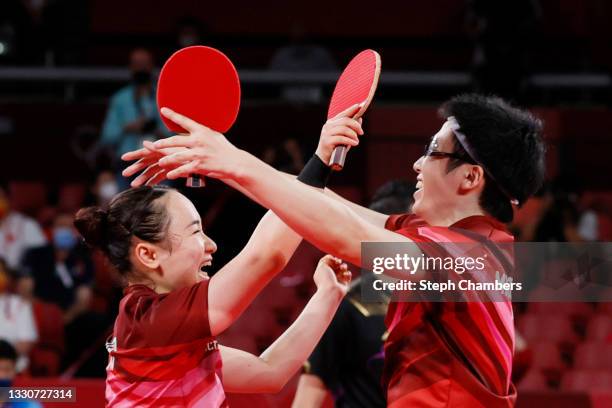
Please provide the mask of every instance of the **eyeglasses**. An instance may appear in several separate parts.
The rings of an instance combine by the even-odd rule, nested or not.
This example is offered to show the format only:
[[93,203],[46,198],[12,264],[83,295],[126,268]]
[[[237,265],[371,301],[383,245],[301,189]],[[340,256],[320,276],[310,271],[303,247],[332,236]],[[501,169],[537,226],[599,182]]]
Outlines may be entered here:
[[455,153],[436,151],[432,149],[431,144],[426,144],[423,156],[426,157],[449,158],[451,158],[474,164],[474,160],[473,160],[468,156]]

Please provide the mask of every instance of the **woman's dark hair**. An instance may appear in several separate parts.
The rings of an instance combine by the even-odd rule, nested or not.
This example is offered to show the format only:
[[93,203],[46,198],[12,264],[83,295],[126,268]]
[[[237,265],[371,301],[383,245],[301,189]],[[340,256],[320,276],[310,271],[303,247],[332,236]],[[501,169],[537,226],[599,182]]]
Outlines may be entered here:
[[132,237],[136,237],[144,241],[155,243],[161,242],[165,239],[169,223],[169,217],[164,206],[156,201],[172,190],[163,186],[144,186],[126,190],[115,196],[107,206],[103,207],[94,206],[81,209],[76,215],[74,224],[88,245],[94,249],[100,249],[106,256],[110,262],[123,276],[131,270],[130,251],[132,244]]
[[[493,96],[489,97],[476,94],[466,94],[455,97],[444,103],[440,109],[440,115],[444,118],[454,117],[460,126],[459,131],[464,134],[471,148],[478,156],[481,165],[486,169],[485,186],[480,198],[480,205],[484,211],[502,222],[512,222],[513,211],[510,201],[515,198],[522,204],[539,189],[543,182],[545,173],[545,147],[542,137],[542,122],[529,112],[513,107],[500,98]],[[469,155],[455,137],[455,153]],[[461,160],[453,159],[449,163],[448,172],[462,164]]]

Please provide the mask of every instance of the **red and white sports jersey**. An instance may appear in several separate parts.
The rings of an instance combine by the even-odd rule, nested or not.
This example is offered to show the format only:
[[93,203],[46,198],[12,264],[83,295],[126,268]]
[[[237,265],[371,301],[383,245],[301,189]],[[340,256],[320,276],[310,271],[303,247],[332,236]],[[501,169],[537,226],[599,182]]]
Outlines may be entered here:
[[107,367],[106,398],[109,407],[227,407],[221,376],[221,358],[217,342],[211,334],[208,318],[208,279],[195,285],[165,294],[158,294],[144,285],[132,285],[125,289],[112,337],[106,345],[109,352],[109,363]]
[[[383,381],[387,387],[388,406],[393,408],[406,407],[509,407],[515,404],[516,392],[511,380],[512,361],[514,348],[514,324],[511,300],[488,302],[475,301],[465,302],[398,302],[390,304],[386,318],[389,334],[385,344],[385,367]],[[432,227],[413,214],[390,216],[385,228],[401,234],[416,242],[434,243],[481,242],[498,249],[491,251],[487,263],[494,270],[513,262],[512,250],[504,249],[495,244],[508,244],[513,242],[514,238],[499,221],[487,216],[472,216],[461,220],[449,227]]]

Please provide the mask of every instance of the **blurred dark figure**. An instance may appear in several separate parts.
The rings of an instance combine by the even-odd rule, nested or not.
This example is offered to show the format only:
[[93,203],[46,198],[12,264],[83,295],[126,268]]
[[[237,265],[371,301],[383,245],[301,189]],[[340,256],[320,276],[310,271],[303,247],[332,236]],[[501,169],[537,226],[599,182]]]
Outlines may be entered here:
[[269,146],[265,149],[262,156],[262,160],[269,164],[278,170],[292,174],[298,174],[304,166],[304,157],[302,149],[297,140],[293,138],[288,138],[279,147]]
[[552,186],[543,192],[546,198],[547,207],[543,212],[539,220],[534,220],[536,226],[532,240],[538,242],[581,242],[583,240],[578,231],[578,226],[580,218],[580,214],[577,203],[577,194]]
[[528,64],[530,48],[536,37],[537,24],[541,14],[541,8],[538,0],[501,0],[497,1],[479,0],[470,0],[468,6],[467,20],[468,30],[474,42],[474,51],[472,67],[476,91],[489,94],[494,94],[516,101],[520,98],[523,81],[529,70]]
[[28,249],[44,245],[47,241],[40,226],[37,221],[12,209],[8,194],[4,186],[0,182],[0,257],[4,258],[10,268],[19,270],[20,262]]
[[[25,258],[23,274],[34,276],[35,294],[38,299],[56,304],[62,308],[65,327],[66,351],[63,363],[64,369],[76,361],[100,339],[107,327],[106,320],[104,316],[92,310],[94,270],[90,252],[80,241],[73,225],[73,216],[69,214],[59,214],[55,220],[53,228],[53,243],[47,246],[30,250]],[[104,376],[104,363],[98,360],[98,364],[87,364],[77,372],[83,376]]]
[[[313,43],[308,37],[306,32],[302,26],[298,25],[294,25],[291,33],[290,44],[289,44],[278,49],[273,56],[269,66],[270,70],[286,73],[301,72],[324,72],[337,70],[337,65],[332,55],[327,49],[320,45]],[[316,85],[310,85],[306,84],[300,85],[296,85],[285,86],[282,91],[282,96],[286,101],[299,104],[310,103],[320,103],[323,99],[323,87]]]
[[[292,408],[319,408],[323,406],[328,392],[332,392],[336,407],[362,407],[373,408],[386,406],[386,399],[381,384],[381,379],[384,359],[383,345],[386,334],[385,318],[388,302],[362,302],[361,297],[362,278],[354,281],[348,294],[342,301],[328,329],[304,366],[304,373],[300,378]],[[392,180],[381,186],[375,193],[369,208],[387,214],[407,213],[413,202],[414,184],[401,180]]]
[[54,221],[52,232],[52,241],[49,245],[29,250],[23,261],[23,273],[32,276],[35,282],[35,295],[42,300],[58,304],[64,311],[64,320],[68,324],[81,314],[89,310],[92,297],[93,265],[89,252],[80,242],[72,224],[74,217],[70,214],[58,214]]
[[101,171],[96,177],[96,179],[91,191],[93,197],[93,201],[90,205],[106,206],[114,196],[120,192],[118,184],[112,172],[107,170],[108,171]]
[[18,373],[24,370],[29,366],[29,361],[28,357],[33,346],[39,338],[38,332],[36,326],[31,301],[11,292],[15,275],[0,258],[0,294],[0,338],[10,342],[17,352],[16,365],[15,369]]
[[410,212],[414,200],[413,195],[415,191],[414,183],[410,183],[404,180],[391,180],[379,187],[372,198],[372,203],[369,208],[378,212],[385,214],[397,214]]
[[[0,339],[0,387],[11,387],[17,375],[16,364],[17,366],[17,353],[15,349],[11,344],[4,340]],[[17,407],[22,408],[38,408],[42,406],[37,402],[24,400],[19,402],[9,403],[3,403],[0,407],[7,408]]]
[[211,45],[203,43],[206,34],[206,28],[202,22],[196,18],[188,16],[182,18],[177,22],[175,32],[175,41],[174,48],[170,53],[182,48],[197,45]]
[[[114,167],[118,170],[124,167],[119,158],[123,153],[141,148],[143,140],[153,140],[169,135],[158,113],[156,101],[156,89],[153,75],[154,63],[152,54],[146,49],[139,48],[132,51],[130,55],[129,67],[132,77],[131,83],[123,88],[113,95],[104,121],[100,143],[102,147],[110,149],[115,159]],[[127,188],[127,181],[118,173],[118,182]]]

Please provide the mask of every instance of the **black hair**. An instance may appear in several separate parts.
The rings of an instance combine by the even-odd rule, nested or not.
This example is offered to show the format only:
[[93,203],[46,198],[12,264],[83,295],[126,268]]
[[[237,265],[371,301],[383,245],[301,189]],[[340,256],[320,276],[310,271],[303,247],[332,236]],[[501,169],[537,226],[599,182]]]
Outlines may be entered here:
[[132,245],[132,237],[136,237],[144,241],[158,243],[165,241],[170,220],[165,207],[156,201],[173,189],[162,186],[143,186],[126,190],[114,197],[106,207],[93,206],[81,209],[76,215],[74,224],[88,245],[94,249],[100,249],[106,256],[112,265],[123,275],[131,271],[130,252]]
[[[474,94],[464,94],[453,98],[443,104],[439,114],[444,118],[454,117],[460,126],[459,131],[466,137],[469,148],[477,154],[480,164],[485,170],[485,187],[480,198],[480,205],[484,211],[502,222],[511,222],[513,217],[511,199],[517,199],[521,205],[540,188],[544,180],[545,170],[545,147],[542,137],[542,122],[529,112],[513,107],[499,97]],[[455,153],[469,157],[468,153],[455,137]],[[448,172],[462,164],[462,160],[452,159],[448,165]]]
[[15,348],[8,342],[6,340],[0,339],[0,359],[7,359],[13,361],[15,364],[17,360],[17,353]]
[[414,184],[408,182],[404,180],[392,180],[385,183],[377,189],[372,198],[369,208],[375,211],[385,214],[395,214],[408,212],[413,203],[413,194],[415,190]]

